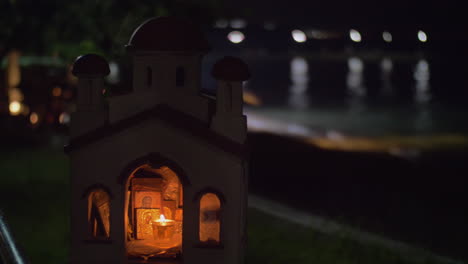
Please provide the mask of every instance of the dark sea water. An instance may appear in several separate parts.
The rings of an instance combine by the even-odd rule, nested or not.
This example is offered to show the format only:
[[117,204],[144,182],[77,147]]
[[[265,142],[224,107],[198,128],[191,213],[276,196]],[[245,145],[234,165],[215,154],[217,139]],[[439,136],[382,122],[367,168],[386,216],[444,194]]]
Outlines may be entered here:
[[[360,137],[370,137],[468,135],[468,96],[466,83],[457,82],[453,75],[458,73],[445,68],[445,64],[441,64],[422,55],[400,56],[380,54],[376,56],[354,55],[329,56],[304,54],[286,55],[269,54],[260,56],[239,55],[248,63],[253,76],[245,85],[245,89],[256,95],[262,103],[257,106],[246,107],[246,113],[254,119],[258,118],[266,122],[278,122],[284,126],[290,125],[290,130],[311,136],[330,133]],[[216,83],[209,80],[209,68],[217,56],[214,55],[205,59],[204,86],[212,90]],[[251,120],[249,127],[265,126]]]

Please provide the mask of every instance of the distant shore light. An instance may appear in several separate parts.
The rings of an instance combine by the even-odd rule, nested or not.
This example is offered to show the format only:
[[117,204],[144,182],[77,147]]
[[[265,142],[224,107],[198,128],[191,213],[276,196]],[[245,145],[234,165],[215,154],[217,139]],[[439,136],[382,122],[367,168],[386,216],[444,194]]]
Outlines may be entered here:
[[14,101],[10,102],[9,106],[9,110],[12,115],[16,115],[20,114],[21,110],[21,103],[17,101]]
[[361,42],[362,38],[360,32],[354,29],[351,29],[349,33],[350,39],[354,42]]
[[245,38],[244,34],[242,32],[238,31],[233,31],[229,33],[227,37],[231,42],[237,44],[242,42]]
[[296,29],[291,32],[293,39],[297,42],[302,43],[306,41],[307,39],[306,35],[303,31]]
[[424,31],[420,30],[418,32],[418,37],[419,41],[423,42],[427,42],[428,36],[427,38],[427,34]]
[[392,42],[393,38],[392,40],[392,34],[389,32],[388,31],[384,31],[382,34],[382,37],[384,41],[388,43]]

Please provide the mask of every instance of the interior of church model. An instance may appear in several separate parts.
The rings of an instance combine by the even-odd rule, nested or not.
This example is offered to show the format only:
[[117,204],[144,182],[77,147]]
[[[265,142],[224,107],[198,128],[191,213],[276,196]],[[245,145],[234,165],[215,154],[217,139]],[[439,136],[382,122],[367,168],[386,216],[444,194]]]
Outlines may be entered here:
[[148,166],[139,168],[127,181],[128,191],[126,195],[127,212],[127,246],[129,256],[175,256],[181,252],[183,211],[182,186],[175,172],[166,166],[155,169]]

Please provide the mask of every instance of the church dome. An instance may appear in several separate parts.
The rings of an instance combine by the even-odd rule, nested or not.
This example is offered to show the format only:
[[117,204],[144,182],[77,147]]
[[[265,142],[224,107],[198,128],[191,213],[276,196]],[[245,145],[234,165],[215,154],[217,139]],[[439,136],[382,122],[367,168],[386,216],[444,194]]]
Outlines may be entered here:
[[132,35],[128,44],[127,48],[132,51],[207,51],[211,49],[203,33],[195,26],[188,21],[177,17],[159,17],[147,20],[136,29]]
[[81,75],[92,75],[107,76],[110,72],[109,66],[107,61],[102,57],[98,55],[94,54],[85,54],[87,55],[82,55],[78,57],[75,61],[73,65],[72,73],[76,76]]
[[211,73],[214,78],[218,80],[233,81],[244,81],[249,79],[251,75],[250,74],[248,66],[244,61],[236,57],[229,56],[225,56],[225,57],[217,61],[214,65]]

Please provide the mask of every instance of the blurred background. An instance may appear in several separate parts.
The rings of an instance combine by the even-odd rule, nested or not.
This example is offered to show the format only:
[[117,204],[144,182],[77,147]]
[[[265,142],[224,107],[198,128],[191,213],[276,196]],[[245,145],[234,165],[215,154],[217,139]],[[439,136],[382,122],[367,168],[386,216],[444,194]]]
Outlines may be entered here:
[[165,0],[123,1],[99,0],[65,1],[1,0],[0,9],[0,205],[25,255],[34,263],[67,263],[69,232],[69,177],[68,160],[62,148],[67,144],[70,115],[75,109],[76,79],[70,72],[74,59],[80,54],[95,53],[102,55],[110,62],[111,73],[107,78],[105,96],[131,89],[131,64],[124,47],[136,27],[147,19],[156,16],[174,15],[189,18],[203,30],[213,49],[203,60],[202,93],[215,94],[215,82],[209,74],[215,60],[227,55],[239,56],[248,63],[253,77],[244,84],[244,112],[248,117],[249,143],[251,147],[248,263],[466,263],[468,259],[468,200],[466,195],[468,168],[468,25],[464,8],[448,1],[305,1],[228,0],[184,1]]

